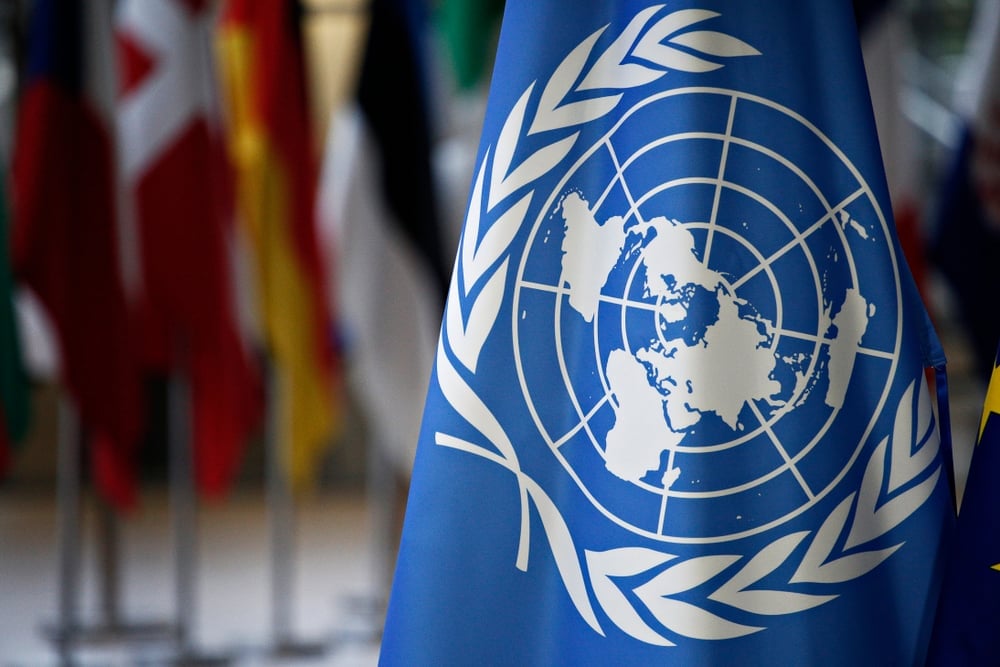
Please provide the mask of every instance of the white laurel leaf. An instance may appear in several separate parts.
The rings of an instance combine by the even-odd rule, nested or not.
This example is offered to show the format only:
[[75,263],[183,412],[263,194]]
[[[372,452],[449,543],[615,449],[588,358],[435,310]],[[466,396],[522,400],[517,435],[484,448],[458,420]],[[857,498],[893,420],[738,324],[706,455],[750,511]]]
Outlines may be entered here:
[[893,554],[902,544],[879,550],[866,551],[841,557],[834,560],[829,560],[837,539],[842,533],[856,494],[852,494],[842,501],[822,525],[790,582],[795,583],[806,583],[839,584],[859,577],[867,573]]
[[556,506],[545,492],[534,480],[522,475],[522,481],[537,509],[558,570],[569,595],[578,611],[591,628],[603,636],[603,631],[591,605],[583,573],[569,529]]
[[458,352],[458,348],[465,348],[465,329],[457,279],[452,279],[450,286],[444,316],[444,326],[447,339],[452,349],[456,351],[456,355],[461,359],[463,354]]
[[717,575],[735,562],[739,560],[739,556],[731,555],[715,555],[690,558],[668,568],[654,577],[650,580],[636,589],[636,593],[642,599],[657,597],[664,597],[687,591],[704,583]]
[[862,576],[876,567],[888,558],[902,546],[901,543],[890,547],[879,550],[864,551],[839,558],[822,566],[820,571],[824,575],[821,583],[833,583],[837,584],[852,580]]
[[689,31],[675,36],[669,39],[670,42],[683,46],[702,53],[723,57],[734,57],[760,55],[760,52],[745,42],[729,35],[714,31]]
[[[732,598],[725,600],[719,600],[744,611],[761,615],[781,615],[800,612],[822,605],[838,597],[837,595],[826,595],[808,594],[790,591],[768,590],[749,590],[736,593]],[[713,595],[709,597],[716,599]]]
[[592,577],[596,575],[603,577],[628,577],[649,571],[677,557],[673,555],[642,547],[622,547],[604,551],[585,550],[588,567]]
[[[545,114],[545,123],[550,123],[558,127],[569,127],[588,123],[605,115],[615,108],[624,95],[620,94],[593,98],[582,101],[567,103]],[[540,123],[537,118],[531,132],[549,130],[554,128],[545,127],[535,128]]]
[[706,20],[720,16],[719,12],[695,9],[675,11],[664,17],[651,27],[644,38],[654,42],[660,42],[681,29]]
[[569,53],[556,69],[552,76],[543,89],[534,120],[529,129],[528,135],[539,133],[544,131],[566,127],[558,117],[554,117],[553,113],[562,103],[577,81],[589,57],[595,43],[608,27],[607,24],[593,33],[585,39]]
[[450,361],[444,349],[444,337],[439,338],[436,359],[436,368],[438,383],[444,397],[457,413],[477,430],[492,444],[504,459],[506,467],[516,473],[521,511],[520,516],[521,523],[516,563],[517,569],[526,570],[529,544],[530,526],[527,491],[523,482],[525,477],[520,471],[520,466],[516,451],[505,431],[491,411],[468,384],[463,380]]
[[[453,326],[454,320],[448,320],[449,342],[454,353],[468,370],[475,373],[481,350],[493,327],[500,309],[506,282],[506,276],[509,263],[508,257],[487,281],[479,295],[474,301],[465,326],[461,327]],[[449,311],[454,307],[449,303]]]
[[783,536],[769,544],[750,560],[750,562],[708,598],[748,612],[764,615],[778,615],[802,611],[822,604],[836,597],[827,595],[813,595],[786,591],[764,590],[746,590],[770,574],[782,564],[809,533],[808,530]]
[[647,571],[675,557],[654,550],[635,547],[625,547],[602,552],[584,551],[595,596],[610,620],[625,633],[641,641],[658,646],[672,646],[676,645],[651,628],[642,618],[625,595],[611,578],[613,576],[628,576]]
[[510,171],[516,149],[520,140],[527,106],[535,83],[531,83],[515,104],[504,123],[496,144],[490,178],[490,194],[488,210],[492,209],[500,197],[494,195],[492,191],[498,188],[500,183],[505,179]]
[[484,236],[478,247],[466,262],[464,250],[463,251],[464,275],[466,282],[466,289],[471,289],[470,284],[475,284],[481,277],[499,258],[502,253],[506,251],[524,220],[534,192],[529,192],[502,215],[490,228]]
[[[907,389],[902,398],[896,412],[892,437],[892,463],[889,474],[889,483],[887,491],[891,494],[911,481],[929,466],[937,456],[940,439],[933,423],[930,394],[926,382],[920,381],[918,392],[914,398],[914,390],[919,382],[915,381]],[[918,423],[914,425],[914,414]],[[917,448],[918,443],[923,443],[921,447]]]
[[475,258],[482,215],[482,195],[484,176],[490,153],[488,148],[476,177],[472,192],[467,215],[463,227],[461,249],[462,280],[463,284],[462,291],[467,296],[472,289],[479,276],[475,275],[476,258]]
[[[925,502],[933,492],[940,476],[940,467],[925,480],[892,499],[876,509],[885,469],[885,454],[888,442],[884,439],[878,446],[870,459],[864,475],[855,518],[845,544],[845,549],[850,549],[882,536],[897,526]],[[892,465],[897,465],[895,458]]]
[[512,469],[519,470],[519,465],[517,453],[505,431],[491,411],[475,392],[461,377],[449,360],[443,348],[443,341],[439,341],[436,359],[436,367],[438,383],[446,400],[461,416],[490,442],[511,465]]
[[642,600],[656,619],[667,628],[681,636],[703,640],[724,640],[749,635],[765,628],[744,625],[733,622],[711,613],[697,606],[671,598],[655,598],[647,599],[640,595]]
[[642,43],[635,49],[635,55],[668,69],[694,73],[703,73],[723,68],[722,64],[706,60],[663,44],[655,43]]
[[855,494],[851,494],[840,503],[830,514],[817,532],[799,566],[790,580],[791,583],[798,583],[823,581],[821,570],[823,564],[832,553],[837,541],[845,526]]
[[583,91],[608,88],[630,88],[648,84],[663,76],[666,72],[654,70],[641,65],[625,63],[624,61],[642,30],[653,15],[662,9],[663,5],[654,5],[636,15],[622,33],[601,55],[576,89]]
[[[549,171],[567,155],[578,137],[579,131],[570,136],[541,148],[528,157],[511,173],[500,181],[492,180],[490,188],[488,210],[492,210],[498,203],[523,186],[537,179]],[[494,170],[493,177],[497,176]]]

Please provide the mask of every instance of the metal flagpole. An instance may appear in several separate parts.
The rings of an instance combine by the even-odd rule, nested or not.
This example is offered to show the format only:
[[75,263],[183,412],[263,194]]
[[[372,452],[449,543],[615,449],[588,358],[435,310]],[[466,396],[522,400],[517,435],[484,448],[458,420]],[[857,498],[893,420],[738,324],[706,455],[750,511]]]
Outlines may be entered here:
[[296,522],[295,503],[285,468],[286,455],[289,444],[282,436],[284,432],[284,405],[273,365],[269,365],[267,376],[268,410],[265,448],[267,464],[266,471],[267,499],[270,530],[271,572],[271,598],[272,652],[278,657],[317,657],[325,653],[327,647],[321,642],[313,642],[296,639],[292,630]]
[[57,501],[58,522],[57,535],[59,554],[59,614],[54,638],[61,661],[66,665],[72,661],[72,644],[79,625],[78,611],[81,540],[80,524],[82,519],[80,468],[81,451],[79,426],[76,409],[66,397],[61,397],[59,401]]
[[170,462],[170,490],[172,509],[172,528],[174,539],[176,625],[177,654],[172,663],[178,665],[225,665],[232,661],[229,655],[208,655],[198,651],[193,638],[193,630],[197,627],[198,615],[196,578],[197,572],[198,524],[191,422],[191,391],[189,379],[183,371],[175,370],[169,381],[168,398],[168,442]]
[[82,467],[84,436],[76,410],[71,400],[64,396],[58,402],[57,485],[57,535],[59,563],[58,568],[58,617],[55,623],[44,630],[54,643],[62,661],[71,662],[73,646],[80,644],[95,644],[118,641],[147,641],[171,637],[175,628],[168,622],[124,623],[120,613],[120,596],[119,519],[107,503],[98,499],[97,551],[99,608],[102,618],[95,624],[86,624],[80,619],[79,605],[81,585],[83,539],[82,526],[84,516]]

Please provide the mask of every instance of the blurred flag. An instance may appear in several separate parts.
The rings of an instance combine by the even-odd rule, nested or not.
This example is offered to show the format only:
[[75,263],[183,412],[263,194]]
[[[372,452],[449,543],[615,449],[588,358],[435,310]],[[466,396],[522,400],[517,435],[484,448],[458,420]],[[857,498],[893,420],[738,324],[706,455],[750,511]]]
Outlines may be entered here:
[[447,282],[447,270],[442,248],[437,199],[430,158],[430,121],[420,53],[418,3],[407,0],[374,0],[355,106],[350,104],[334,118],[323,176],[323,217],[329,245],[337,250],[335,286],[351,380],[365,411],[374,441],[403,476],[410,475],[421,411],[433,358],[434,342]]
[[905,91],[904,66],[912,38],[901,3],[884,0],[855,0],[854,4],[859,26],[864,60],[897,231],[904,254],[918,287],[924,289],[926,269],[926,247],[921,226],[920,163],[917,153],[919,144],[916,127],[903,113]]
[[491,59],[494,53],[496,36],[504,4],[504,0],[442,0],[438,7],[438,20],[443,33],[458,89],[467,90],[477,87],[489,73]]
[[259,421],[262,395],[258,376],[239,325],[236,296],[233,185],[220,124],[220,109],[214,74],[213,39],[216,19],[211,2],[194,0],[126,0],[117,6],[116,33],[121,56],[123,88],[119,102],[122,171],[126,184],[126,202],[140,236],[144,289],[144,352],[147,363],[161,371],[176,370],[190,376],[195,464],[199,486],[208,494],[221,492],[236,472],[247,437]]
[[1000,489],[996,482],[1000,468],[1000,352],[998,350],[982,414],[981,423],[958,519],[957,534],[943,585],[941,600],[935,625],[928,664],[955,667],[996,664],[1000,651],[1000,636],[996,633],[1000,623]]
[[286,451],[286,467],[298,485],[315,476],[318,459],[334,436],[336,404],[334,394],[335,360],[326,292],[326,273],[317,243],[316,195],[317,173],[310,133],[298,3],[293,0],[230,0],[223,15],[219,40],[231,124],[231,154],[238,170],[238,199],[254,252],[260,313],[274,364],[280,410],[281,439]]
[[935,236],[932,242],[932,258],[952,287],[959,315],[965,326],[974,354],[975,370],[985,382],[989,378],[996,342],[1000,337],[1000,310],[987,306],[982,299],[991,287],[1000,284],[1000,2],[979,2],[971,27],[967,50],[957,83],[955,106],[965,126],[935,212]]
[[923,368],[945,361],[895,237],[851,4],[794,0],[652,4],[521,0],[507,4],[479,159],[426,407],[381,653],[382,664],[920,664],[937,596],[941,532],[950,519],[949,487],[942,475],[941,438]]
[[4,188],[0,181],[0,475],[8,467],[10,453],[9,444],[22,439],[28,429],[29,405],[28,388],[22,362],[13,301],[13,285],[8,247],[9,235]]
[[92,445],[92,464],[97,486],[108,499],[122,507],[134,501],[135,487],[134,453],[141,426],[141,389],[133,308],[128,301],[124,278],[123,231],[119,224],[113,115],[117,83],[112,32],[112,3],[107,1],[39,0],[34,6],[29,37],[25,86],[19,109],[13,161],[14,258],[17,271],[43,303],[58,333],[62,381],[77,409],[81,424]]

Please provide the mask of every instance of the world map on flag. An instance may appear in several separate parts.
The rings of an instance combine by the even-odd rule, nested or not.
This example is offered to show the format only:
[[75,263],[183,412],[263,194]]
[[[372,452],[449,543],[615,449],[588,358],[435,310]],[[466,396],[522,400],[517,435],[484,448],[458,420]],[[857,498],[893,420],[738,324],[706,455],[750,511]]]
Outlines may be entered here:
[[[855,455],[875,414],[849,416],[852,404],[869,390],[851,380],[860,368],[889,376],[899,336],[898,295],[877,295],[867,288],[867,256],[890,261],[891,245],[867,184],[821,135],[779,106],[725,91],[692,89],[643,100],[592,145],[554,188],[523,257],[514,330],[522,387],[543,438],[594,504],[612,519],[641,534],[664,539],[722,539],[764,531],[812,505],[834,486]],[[808,150],[830,152],[842,168],[824,189],[804,167]],[[670,119],[663,136],[648,135],[652,117]],[[701,116],[678,113],[695,99]],[[551,400],[558,394],[560,376],[566,403]],[[713,521],[690,520],[711,513]]]

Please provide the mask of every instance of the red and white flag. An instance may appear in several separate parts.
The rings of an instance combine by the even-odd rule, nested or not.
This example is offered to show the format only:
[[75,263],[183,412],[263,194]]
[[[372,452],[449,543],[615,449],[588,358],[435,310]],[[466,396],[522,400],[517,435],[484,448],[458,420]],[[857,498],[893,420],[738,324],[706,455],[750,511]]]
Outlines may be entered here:
[[213,46],[215,19],[211,3],[203,0],[126,0],[117,7],[116,31],[123,72],[119,114],[122,171],[126,189],[126,209],[139,234],[143,287],[144,359],[156,369],[184,373],[190,378],[196,475],[201,489],[210,495],[224,490],[238,468],[246,438],[258,422],[262,405],[260,380],[238,323],[236,291],[233,184],[222,132]]

